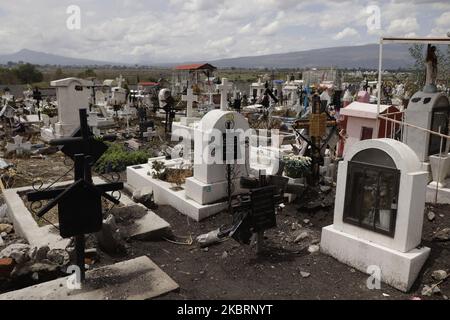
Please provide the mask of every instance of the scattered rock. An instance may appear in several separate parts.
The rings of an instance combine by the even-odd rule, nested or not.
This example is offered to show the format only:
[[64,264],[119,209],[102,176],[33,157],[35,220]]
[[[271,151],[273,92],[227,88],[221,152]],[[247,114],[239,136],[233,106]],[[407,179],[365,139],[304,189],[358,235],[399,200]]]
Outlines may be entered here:
[[97,241],[101,249],[107,253],[112,255],[124,253],[126,250],[122,238],[120,231],[116,223],[115,217],[113,215],[109,215],[104,221],[102,230],[96,234]]
[[0,258],[12,258],[17,264],[21,264],[26,262],[29,258],[28,254],[30,250],[30,246],[25,244],[17,244],[17,243],[9,246],[2,251],[0,253]]
[[183,261],[179,258],[177,258],[176,257],[175,262],[179,263]]
[[297,236],[294,242],[297,243],[298,243],[308,238],[309,237],[309,233],[305,231],[306,232],[302,232],[299,236]]
[[434,237],[434,240],[439,241],[445,242],[450,240],[450,228],[446,228],[436,233]]
[[31,250],[30,249],[29,255],[30,259],[35,262],[40,262],[46,259],[50,249],[48,246],[44,246],[39,248],[36,247]]
[[304,271],[300,272],[301,276],[304,278],[308,278],[312,275],[310,273],[306,272],[302,272]]
[[431,222],[435,220],[436,216],[435,213],[430,211],[431,212],[428,212],[427,216],[429,221]]
[[0,232],[0,236],[4,238],[7,237],[8,234],[6,232],[2,232],[1,234]]
[[59,249],[55,249],[48,252],[47,257],[49,261],[59,266],[65,266],[69,264],[70,262],[70,258],[69,253],[65,250]]
[[422,296],[426,296],[431,297],[433,295],[433,291],[431,287],[427,285],[426,284],[422,290],[421,294]]
[[0,233],[4,233],[4,232],[8,234],[12,232],[14,228],[13,227],[12,225],[8,224],[0,224]]
[[222,255],[222,259],[227,259],[228,257],[228,252],[225,251]]
[[2,204],[4,205],[0,206],[0,219],[2,219],[6,217],[7,215],[7,206],[6,204]]
[[97,250],[98,249],[93,248],[91,249],[89,249],[85,250],[85,258],[94,261],[99,261],[99,256]]
[[425,285],[422,291],[422,295],[425,296],[430,297],[434,295],[434,294],[438,294],[442,292],[441,291],[440,288],[436,285],[431,286]]
[[324,193],[327,193],[331,191],[332,189],[331,187],[327,186],[320,186],[320,190]]
[[446,271],[442,270],[437,270],[432,273],[432,278],[437,281],[441,281],[447,279],[448,275],[448,273]]
[[320,246],[318,245],[311,245],[310,247],[309,245],[308,251],[309,253],[314,254],[319,252],[320,250]]
[[0,236],[0,247],[4,246],[4,241],[1,235]]
[[310,219],[306,219],[302,221],[305,223],[303,224],[307,224],[306,225],[310,223]]

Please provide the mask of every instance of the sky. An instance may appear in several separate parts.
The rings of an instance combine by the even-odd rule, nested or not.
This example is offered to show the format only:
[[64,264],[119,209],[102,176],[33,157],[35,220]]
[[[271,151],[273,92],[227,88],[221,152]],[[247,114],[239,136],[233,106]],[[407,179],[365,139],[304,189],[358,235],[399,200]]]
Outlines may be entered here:
[[10,54],[23,48],[72,57],[114,62],[137,63],[153,63],[197,61],[300,51],[328,47],[376,43],[381,35],[400,36],[445,36],[450,30],[450,0],[388,0],[378,1],[356,0],[316,0],[312,1],[296,0],[137,0],[17,0],[11,1],[1,0],[0,5],[0,54]]

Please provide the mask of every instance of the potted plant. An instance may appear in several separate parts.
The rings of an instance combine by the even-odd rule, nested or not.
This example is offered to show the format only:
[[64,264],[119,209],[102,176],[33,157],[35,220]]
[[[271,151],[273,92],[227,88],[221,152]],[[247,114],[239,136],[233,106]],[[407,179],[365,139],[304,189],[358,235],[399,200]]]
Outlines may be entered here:
[[301,184],[304,182],[304,178],[306,174],[310,171],[312,159],[308,157],[290,155],[283,158],[285,174],[288,177],[294,179],[294,183]]

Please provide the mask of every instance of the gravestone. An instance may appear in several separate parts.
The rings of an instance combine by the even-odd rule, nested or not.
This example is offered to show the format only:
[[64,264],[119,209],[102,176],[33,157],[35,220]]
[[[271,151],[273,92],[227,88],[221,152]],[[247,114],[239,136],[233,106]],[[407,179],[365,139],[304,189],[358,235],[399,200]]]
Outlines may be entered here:
[[[405,123],[439,133],[440,129],[442,134],[447,135],[449,132],[448,128],[449,124],[450,108],[450,103],[448,97],[443,93],[430,93],[418,91],[411,99],[405,114]],[[410,146],[415,151],[421,162],[428,162],[430,156],[438,154],[446,149],[447,140],[444,138],[443,150],[440,150],[441,142],[441,138],[428,132],[416,128],[405,126],[404,138],[403,142]]]
[[22,137],[18,135],[13,138],[14,142],[13,144],[9,143],[7,143],[6,150],[7,153],[15,152],[17,156],[18,155],[22,155],[25,152],[30,152],[31,150],[32,144],[29,142],[23,142],[23,137]]
[[[227,173],[230,169],[227,165],[232,164],[234,186],[241,176],[248,176],[250,171],[249,164],[249,125],[246,118],[237,112],[230,111],[226,111],[228,91],[231,90],[231,85],[227,79],[222,79],[222,84],[217,87],[221,90],[221,110],[215,110],[211,111],[204,116],[197,129],[194,133],[194,176],[190,178],[186,179],[186,196],[191,199],[202,205],[211,204],[224,199],[228,197],[228,191],[229,187],[227,177]],[[239,188],[235,188],[234,192],[239,192]]]
[[92,81],[74,78],[69,78],[50,82],[51,86],[56,88],[56,93],[58,104],[58,121],[55,125],[54,132],[47,132],[52,131],[51,128],[42,128],[41,133],[44,139],[50,137],[57,139],[70,136],[79,125],[79,110],[82,109],[88,108],[92,92],[91,87],[94,85]]
[[357,142],[339,165],[334,218],[334,225],[323,229],[321,245],[322,252],[365,273],[369,273],[369,267],[374,266],[381,269],[381,281],[406,292],[412,287],[430,253],[430,248],[421,247],[428,173],[421,171],[421,162],[412,149],[399,141],[388,139],[376,139]]

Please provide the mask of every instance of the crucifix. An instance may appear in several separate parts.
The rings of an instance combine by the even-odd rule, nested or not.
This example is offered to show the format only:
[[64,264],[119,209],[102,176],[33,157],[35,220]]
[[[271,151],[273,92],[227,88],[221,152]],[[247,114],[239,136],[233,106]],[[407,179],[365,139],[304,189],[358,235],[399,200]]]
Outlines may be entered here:
[[221,95],[221,99],[220,110],[225,111],[227,111],[228,107],[228,94],[232,89],[232,83],[228,82],[228,79],[226,78],[222,78],[222,84],[218,85],[217,84],[217,89],[220,91]]
[[[41,191],[31,192],[27,194],[28,201],[33,202],[45,200],[50,200],[37,214],[40,219],[53,208],[58,205],[59,230],[62,238],[75,238],[76,263],[80,270],[81,282],[85,280],[85,235],[101,231],[103,223],[102,197],[116,205],[121,203],[107,192],[123,190],[123,183],[110,183],[95,185],[92,179],[91,167],[102,155],[108,148],[103,142],[96,139],[91,133],[88,125],[86,109],[80,109],[80,127],[70,138],[53,140],[49,143],[53,146],[63,146],[61,151],[74,160],[74,183],[67,187],[54,188]],[[111,140],[113,137],[104,137],[105,140]]]
[[187,118],[192,118],[193,116],[193,102],[198,102],[198,96],[196,95],[194,95],[193,89],[187,89],[187,94],[182,96],[182,101],[187,102]]
[[[319,182],[320,172],[320,166],[323,162],[324,149],[327,145],[331,138],[337,131],[337,123],[322,107],[320,97],[319,95],[315,94],[312,99],[312,112],[309,117],[309,119],[302,120],[298,120],[294,123],[293,128],[297,133],[311,148],[312,168],[312,172],[310,184],[315,185]],[[298,131],[301,129],[307,129],[309,133],[309,139],[307,138]],[[327,127],[333,127],[332,131],[324,141],[323,138],[326,134]]]

